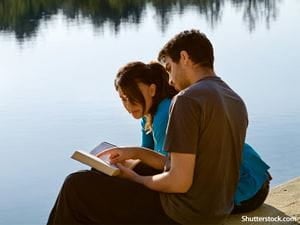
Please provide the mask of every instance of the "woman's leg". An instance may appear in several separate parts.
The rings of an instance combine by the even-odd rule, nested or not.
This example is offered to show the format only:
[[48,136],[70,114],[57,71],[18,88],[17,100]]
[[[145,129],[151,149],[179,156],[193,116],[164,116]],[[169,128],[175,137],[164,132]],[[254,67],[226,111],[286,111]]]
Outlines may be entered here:
[[[49,217],[48,224],[176,224],[163,211],[160,201],[159,193],[151,190],[139,184],[123,179],[116,177],[111,177],[94,170],[89,171],[80,171],[72,174],[67,177],[63,185],[55,204]],[[138,167],[137,170],[143,172],[144,170]]]
[[242,202],[241,203],[240,205],[235,205],[233,211],[230,213],[233,214],[244,213],[252,211],[260,207],[264,202],[269,192],[269,180],[267,180],[263,185],[259,191],[250,199]]

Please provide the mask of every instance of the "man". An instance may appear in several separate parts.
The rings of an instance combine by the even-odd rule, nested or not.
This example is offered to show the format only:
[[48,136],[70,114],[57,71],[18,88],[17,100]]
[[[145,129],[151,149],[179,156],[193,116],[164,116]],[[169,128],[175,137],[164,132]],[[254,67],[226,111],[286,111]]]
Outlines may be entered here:
[[[170,153],[168,158],[149,150],[135,147],[125,148],[113,148],[100,154],[110,154],[111,162],[116,164],[121,170],[120,177],[110,177],[94,171],[77,172],[69,176],[65,181],[58,198],[49,218],[48,224],[177,224],[221,224],[233,208],[233,198],[239,176],[242,149],[244,142],[248,120],[245,105],[239,96],[215,74],[213,66],[214,61],[213,48],[210,42],[204,34],[196,30],[182,32],[169,41],[160,52],[158,58],[165,66],[169,74],[169,83],[181,92],[174,98],[171,108],[164,149]],[[134,170],[123,167],[121,162],[127,159],[140,159],[146,165],[163,172],[156,174],[144,174],[142,169]],[[89,185],[89,191],[83,189],[82,185]]]
[[168,194],[162,194],[161,198],[164,209],[171,218],[181,223],[219,223],[231,212],[233,205],[232,201],[239,176],[239,169],[241,161],[241,153],[245,137],[248,122],[246,108],[241,98],[215,74],[213,65],[214,61],[213,47],[205,35],[196,30],[181,32],[167,43],[159,54],[159,61],[163,62],[169,74],[169,82],[177,89],[182,91],[176,96],[171,110],[165,144],[165,149],[171,153],[171,164],[173,155],[177,153],[180,158],[188,155],[192,156],[185,163],[193,165],[194,171],[192,185],[184,195]]

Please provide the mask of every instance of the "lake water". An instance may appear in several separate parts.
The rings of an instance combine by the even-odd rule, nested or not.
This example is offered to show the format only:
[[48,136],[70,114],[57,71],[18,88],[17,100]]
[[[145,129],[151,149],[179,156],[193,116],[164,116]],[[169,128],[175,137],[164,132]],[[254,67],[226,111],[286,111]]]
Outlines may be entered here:
[[296,0],[227,0],[196,1],[172,0],[167,4],[163,1],[107,1],[79,0],[75,1],[41,0],[30,1],[14,0],[0,2],[0,181],[0,225],[21,224],[44,224],[65,176],[71,172],[85,167],[69,158],[74,149],[90,149],[103,140],[109,141],[119,145],[140,145],[139,122],[131,118],[124,110],[113,86],[113,80],[118,68],[129,61],[140,60],[147,62],[155,58],[162,45],[177,33],[185,29],[196,28],[205,32],[215,46],[216,68],[217,74],[230,84],[245,100],[249,113],[249,123],[247,142],[254,146],[271,167],[273,178],[272,187],[300,175],[300,99],[300,23],[300,2]]

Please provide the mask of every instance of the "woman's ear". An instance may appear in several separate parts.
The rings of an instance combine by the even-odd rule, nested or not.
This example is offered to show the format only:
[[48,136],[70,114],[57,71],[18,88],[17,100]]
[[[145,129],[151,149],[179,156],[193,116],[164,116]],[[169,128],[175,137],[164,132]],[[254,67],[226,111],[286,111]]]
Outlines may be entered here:
[[155,84],[151,84],[149,87],[149,89],[151,97],[154,97],[156,93],[156,85]]

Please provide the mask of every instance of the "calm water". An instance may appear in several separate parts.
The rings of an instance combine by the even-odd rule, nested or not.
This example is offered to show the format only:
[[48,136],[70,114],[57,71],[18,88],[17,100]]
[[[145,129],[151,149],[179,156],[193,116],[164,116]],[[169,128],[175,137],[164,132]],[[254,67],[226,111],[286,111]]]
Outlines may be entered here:
[[124,111],[113,87],[113,79],[119,67],[129,61],[136,60],[149,61],[155,58],[161,46],[175,34],[185,29],[198,28],[205,32],[215,45],[216,72],[233,87],[244,99],[248,107],[250,122],[246,141],[254,146],[261,155],[269,164],[274,178],[272,184],[274,186],[300,175],[300,130],[300,69],[299,65],[300,39],[300,2],[296,0],[260,0],[196,1],[172,0],[167,4],[163,1],[97,1],[79,0],[75,1],[39,0],[32,1],[12,0],[0,0],[0,153],[0,224],[44,224],[64,177],[70,172],[85,167],[68,158],[75,148],[90,149],[104,139],[120,145],[138,145],[140,137],[139,121],[134,120]]

